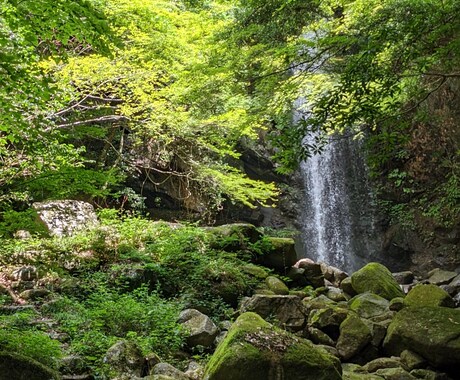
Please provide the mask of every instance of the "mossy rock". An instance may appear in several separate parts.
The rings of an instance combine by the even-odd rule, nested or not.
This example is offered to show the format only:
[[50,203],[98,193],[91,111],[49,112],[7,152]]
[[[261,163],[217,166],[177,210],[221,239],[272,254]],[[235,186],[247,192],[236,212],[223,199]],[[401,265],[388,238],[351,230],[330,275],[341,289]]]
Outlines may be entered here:
[[436,367],[455,371],[460,370],[460,310],[441,307],[406,307],[396,314],[388,328],[387,334],[383,346],[385,351],[389,354],[398,356],[405,350],[410,350],[426,359],[430,364]]
[[273,269],[281,273],[285,274],[297,261],[297,255],[295,249],[295,241],[291,238],[282,238],[268,237],[266,238],[272,248],[268,249],[269,250],[259,257],[258,262],[265,267]]
[[256,265],[248,263],[248,264],[242,266],[241,269],[243,272],[247,274],[260,280],[262,280],[266,279],[269,275],[269,270],[263,267]]
[[204,380],[277,380],[280,372],[286,379],[307,380],[337,380],[341,379],[340,361],[325,350],[314,345],[309,341],[295,336],[273,326],[254,313],[249,312],[241,315],[232,326],[224,340],[220,344],[207,365]]
[[388,300],[390,300],[396,297],[405,297],[403,292],[389,270],[386,267],[379,263],[374,263],[368,264],[356,272],[352,274],[351,279],[353,288],[358,294],[368,292],[376,294]]
[[341,357],[346,360],[350,359],[356,355],[369,343],[370,343],[372,338],[371,331],[367,325],[354,313],[350,313],[340,326],[340,335],[338,339],[336,347]]
[[430,284],[419,284],[412,289],[407,295],[403,303],[407,306],[435,306],[454,307],[455,304],[452,298],[447,292],[436,285]]
[[214,248],[218,248],[227,251],[231,252],[248,249],[249,245],[257,242],[261,239],[263,235],[254,225],[247,223],[232,223],[234,224],[229,224],[208,228],[208,230],[214,238],[211,243]]
[[265,279],[265,282],[269,290],[271,290],[274,294],[281,295],[288,295],[289,293],[289,289],[284,282],[279,279],[278,278],[273,276],[270,276]]
[[389,301],[386,299],[376,294],[370,293],[363,293],[356,296],[349,301],[349,308],[357,313],[361,317],[366,318],[370,318],[375,317],[381,315],[385,313],[389,310]]
[[58,373],[38,362],[30,358],[16,354],[4,352],[0,352],[0,380],[57,380],[61,378]]

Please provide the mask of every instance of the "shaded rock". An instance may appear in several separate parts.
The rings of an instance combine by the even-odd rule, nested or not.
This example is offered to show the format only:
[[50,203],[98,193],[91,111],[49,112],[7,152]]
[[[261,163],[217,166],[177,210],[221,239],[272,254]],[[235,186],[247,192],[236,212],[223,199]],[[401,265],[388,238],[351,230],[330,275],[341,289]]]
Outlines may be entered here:
[[308,330],[309,339],[314,343],[329,346],[335,346],[335,342],[328,335],[322,331],[318,329],[313,327],[309,327]]
[[410,271],[402,271],[404,272],[400,272],[392,273],[392,274],[397,283],[402,285],[407,284],[411,284],[414,280],[414,274]]
[[397,298],[394,298],[390,301],[389,306],[388,306],[391,311],[400,311],[403,307],[404,309],[405,305],[404,298],[400,297],[395,297]]
[[343,372],[342,376],[343,380],[383,380],[384,378],[376,375],[374,374],[370,374],[361,367],[360,365],[352,363],[342,363],[342,368]]
[[326,264],[327,263],[320,263],[321,269],[322,272],[325,279],[329,281],[336,286],[339,286],[342,280],[348,277],[348,274],[340,269]]
[[109,348],[104,358],[104,362],[110,365],[111,368],[120,374],[126,374],[138,376],[141,376],[144,363],[144,357],[141,350],[134,342],[123,340],[116,343]]
[[427,281],[432,284],[437,285],[447,284],[453,280],[457,275],[457,273],[455,272],[447,271],[437,268],[435,269],[434,269],[428,273],[428,279]]
[[353,297],[353,296],[357,295],[357,293],[354,289],[352,285],[351,277],[346,277],[346,278],[342,280],[340,284],[340,288],[347,294]]
[[243,301],[239,310],[243,313],[248,312],[255,312],[263,318],[275,318],[279,323],[282,326],[293,331],[299,331],[305,326],[306,318],[306,310],[302,302],[297,296],[285,295],[256,295]]
[[338,339],[340,332],[340,326],[342,322],[346,319],[348,314],[348,310],[340,307],[334,306],[329,306],[324,309],[317,309],[310,312],[308,320],[309,325],[316,328],[320,329],[328,335],[334,340]]
[[423,368],[426,364],[426,360],[422,357],[414,352],[413,352],[409,350],[405,350],[403,351],[402,351],[400,356],[401,360],[401,363],[405,369],[410,371],[414,369]]
[[413,380],[417,379],[408,372],[401,368],[383,368],[385,369],[380,369],[375,372],[375,374],[381,376],[386,380]]
[[356,296],[349,301],[349,308],[357,313],[360,317],[365,318],[371,318],[385,314],[389,309],[389,301],[386,299],[376,294],[370,293],[363,293]]
[[309,285],[309,283],[305,276],[304,277],[305,270],[301,268],[291,267],[287,273],[287,277],[291,280],[293,285],[295,286],[302,287]]
[[260,266],[249,263],[241,267],[241,270],[246,273],[252,276],[261,280],[262,280],[269,276],[269,272],[267,269]]
[[396,281],[393,277],[391,273],[386,267],[379,263],[374,263],[368,264],[356,272],[352,274],[351,279],[353,288],[358,294],[368,292],[376,294],[388,300],[397,297],[404,297],[404,294]]
[[297,255],[295,249],[295,243],[293,239],[289,238],[283,238],[267,237],[267,238],[271,245],[271,249],[267,252],[260,256],[257,261],[262,265],[266,267],[274,269],[283,274],[287,273],[290,268],[296,263],[297,259]]
[[288,295],[289,293],[289,289],[283,281],[274,276],[270,276],[265,279],[265,282],[269,290],[271,290],[274,294],[279,295]]
[[58,380],[59,376],[55,371],[32,359],[18,354],[12,353],[0,352],[0,380]]
[[21,267],[16,269],[12,272],[11,277],[13,280],[18,281],[32,281],[38,279],[38,271],[36,267],[34,266],[23,266]]
[[353,313],[350,313],[340,326],[340,333],[336,347],[341,358],[347,360],[358,354],[371,340],[371,332],[369,328],[358,316]]
[[98,225],[98,220],[96,214],[92,205],[86,202],[71,200],[61,200],[59,201],[37,202],[32,205],[37,212],[40,219],[45,225],[51,235],[58,236],[69,236],[79,231],[93,227]]
[[411,375],[418,379],[431,380],[454,380],[446,374],[444,373],[436,372],[431,370],[425,369],[415,369],[410,372]]
[[324,280],[324,276],[321,268],[321,264],[315,262],[309,259],[304,259],[298,260],[295,266],[296,268],[303,269],[303,276],[307,279],[308,283],[316,288],[321,287],[325,285]]
[[380,369],[389,368],[397,368],[401,367],[401,362],[400,358],[396,357],[389,358],[387,357],[382,357],[373,360],[367,363],[362,368],[368,372],[375,372]]
[[410,306],[436,306],[455,307],[454,302],[450,295],[444,290],[437,286],[433,284],[419,284],[412,289],[407,295],[404,301],[405,305]]
[[388,328],[387,335],[384,341],[384,348],[387,353],[398,356],[405,350],[410,350],[420,355],[431,364],[437,367],[451,369],[460,369],[460,310],[438,307],[406,307],[396,314],[396,315]]
[[273,378],[281,373],[285,379],[308,380],[337,380],[341,379],[339,360],[325,350],[317,347],[307,340],[295,336],[272,326],[255,313],[244,313],[236,320],[224,341],[220,344],[208,363],[205,370],[204,380],[265,380]]
[[190,380],[190,378],[183,372],[177,369],[171,365],[167,363],[157,363],[153,368],[150,374],[150,375],[159,376],[157,375],[166,376],[176,380]]
[[327,291],[326,296],[330,299],[336,302],[345,301],[347,300],[347,296],[345,294],[341,289],[333,287],[331,287],[327,289]]
[[193,309],[186,309],[181,312],[179,316],[178,322],[184,325],[184,326],[188,331],[188,335],[186,339],[188,346],[191,347],[201,346],[208,347],[212,345],[219,331],[217,327],[209,317],[197,310]]

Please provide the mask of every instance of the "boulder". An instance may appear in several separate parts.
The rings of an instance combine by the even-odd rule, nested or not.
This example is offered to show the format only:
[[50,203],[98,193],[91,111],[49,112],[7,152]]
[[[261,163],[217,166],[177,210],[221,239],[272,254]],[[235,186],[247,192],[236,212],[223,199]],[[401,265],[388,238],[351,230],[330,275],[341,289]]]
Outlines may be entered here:
[[349,301],[349,308],[357,313],[360,317],[365,318],[370,318],[375,317],[381,315],[385,313],[389,310],[389,301],[386,299],[376,294],[370,293],[363,293],[356,296]]
[[440,285],[447,284],[453,280],[458,274],[456,272],[446,271],[439,268],[435,268],[437,269],[434,269],[428,273],[428,282],[435,285]]
[[289,293],[289,289],[283,281],[274,276],[270,276],[265,279],[265,282],[269,290],[271,290],[274,294],[279,295],[288,295]]
[[336,347],[342,359],[347,360],[358,354],[371,340],[372,336],[369,328],[358,316],[353,313],[349,313],[347,317],[340,325],[340,333]]
[[274,318],[278,321],[279,325],[293,331],[299,331],[305,326],[306,320],[306,309],[299,297],[290,295],[257,295],[246,299],[242,303],[240,309],[241,313],[248,312],[255,312],[263,318]]
[[400,311],[405,305],[404,298],[402,297],[396,297],[391,300],[388,307],[390,311]]
[[404,272],[400,272],[392,273],[392,274],[398,284],[404,285],[413,283],[414,279],[414,274],[410,271],[402,271]]
[[400,358],[396,357],[382,357],[373,360],[367,363],[363,366],[363,369],[370,373],[378,371],[379,369],[390,368],[397,368],[401,367],[401,362]]
[[346,278],[342,280],[340,284],[340,288],[347,294],[351,296],[353,296],[357,295],[357,293],[352,286],[351,277],[346,277]]
[[327,290],[326,296],[330,299],[336,302],[345,301],[350,298],[340,289],[335,287],[328,287]]
[[167,363],[159,363],[155,365],[151,371],[150,375],[158,376],[162,375],[163,376],[169,377],[176,380],[190,380],[190,377],[189,377],[183,372],[177,369],[171,365]]
[[455,307],[454,302],[450,295],[444,290],[437,286],[433,284],[418,284],[408,293],[403,303],[407,306],[436,306]]
[[338,380],[342,379],[340,364],[337,358],[333,356],[323,349],[314,345],[309,341],[272,326],[255,313],[243,313],[234,323],[227,336],[214,353],[206,366],[204,380],[266,380],[282,376],[286,379],[307,380]]
[[186,309],[181,312],[179,316],[178,322],[182,324],[188,331],[188,335],[186,339],[188,347],[192,347],[201,346],[208,347],[212,345],[219,332],[217,327],[209,317],[195,309]]
[[416,380],[416,378],[402,368],[398,367],[400,368],[386,368],[380,369],[375,372],[375,374],[381,376],[386,380]]
[[388,328],[387,335],[384,341],[383,347],[388,354],[399,356],[404,350],[410,350],[421,356],[431,364],[436,367],[445,368],[452,370],[460,370],[460,310],[440,307],[428,307],[407,307],[398,312],[392,321]]
[[234,223],[208,228],[208,230],[215,238],[211,245],[215,247],[230,252],[248,249],[250,244],[254,244],[262,238],[262,234],[254,225],[247,223]]
[[382,264],[373,262],[368,264],[356,272],[352,274],[351,279],[352,285],[354,289],[358,294],[368,292],[376,294],[388,300],[397,297],[404,297],[404,293],[401,289],[389,270],[384,266]]
[[410,370],[421,368],[426,366],[426,360],[422,357],[414,352],[413,352],[409,350],[405,350],[403,351],[402,351],[400,356],[401,360],[401,363],[406,370],[412,371]]
[[326,264],[327,263],[320,263],[322,272],[324,276],[325,279],[329,281],[336,286],[339,286],[342,280],[348,277],[348,274],[340,269]]
[[317,263],[310,259],[305,258],[296,262],[294,267],[303,270],[303,277],[307,280],[308,284],[310,284],[316,288],[325,286],[324,276],[321,264]]
[[335,341],[339,337],[340,331],[340,326],[342,322],[346,319],[349,311],[341,307],[335,306],[328,306],[327,308],[321,309],[317,309],[310,312],[308,320],[308,325],[317,328],[326,333],[330,337]]
[[56,372],[40,363],[30,358],[14,353],[0,352],[0,380],[58,380],[60,377]]
[[51,235],[56,236],[69,236],[79,231],[93,227],[98,225],[98,220],[96,214],[92,205],[86,202],[73,200],[61,200],[57,201],[37,202],[33,204],[33,208],[37,211],[38,216],[45,225]]
[[123,340],[119,341],[109,348],[104,358],[104,362],[108,364],[111,368],[113,370],[119,374],[124,374],[137,376],[141,376],[144,363],[144,357],[141,350],[134,342]]
[[284,238],[266,237],[271,246],[271,248],[266,252],[258,258],[258,263],[268,268],[270,268],[284,274],[296,263],[297,259],[297,255],[295,249],[295,243],[293,239],[289,238]]

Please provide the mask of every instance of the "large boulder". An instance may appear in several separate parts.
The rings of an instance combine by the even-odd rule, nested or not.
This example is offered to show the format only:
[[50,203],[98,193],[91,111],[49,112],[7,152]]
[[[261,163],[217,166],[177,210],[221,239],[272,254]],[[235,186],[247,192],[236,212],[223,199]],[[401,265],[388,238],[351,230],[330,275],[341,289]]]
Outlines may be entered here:
[[325,350],[314,345],[309,341],[290,334],[273,326],[254,313],[244,313],[234,323],[226,337],[219,346],[211,358],[205,370],[204,380],[268,380],[280,378],[302,380],[337,380],[341,379],[340,361]]
[[388,328],[387,335],[384,341],[384,348],[387,353],[398,356],[405,350],[409,350],[420,355],[435,367],[445,368],[451,370],[460,370],[460,310],[440,307],[406,307],[396,314]]
[[374,293],[388,300],[397,297],[404,297],[404,293],[401,289],[389,270],[384,266],[382,264],[373,262],[368,264],[356,272],[352,274],[351,279],[352,285],[354,289],[358,294],[368,292]]
[[340,355],[344,360],[348,360],[358,354],[366,345],[370,343],[372,338],[371,331],[367,325],[354,313],[350,313],[340,326],[340,335],[338,339],[336,347]]
[[249,248],[250,244],[254,244],[262,238],[262,234],[254,225],[247,223],[233,223],[210,228],[208,230],[214,237],[212,244],[213,246],[224,250],[233,252],[234,251],[245,250]]
[[243,301],[240,308],[240,312],[255,312],[263,318],[275,318],[282,327],[295,331],[301,330],[305,326],[306,320],[306,309],[299,297],[292,295],[264,295],[258,294]]
[[208,347],[212,345],[219,332],[217,327],[209,317],[195,309],[186,309],[180,313],[178,322],[182,324],[188,331],[188,335],[186,339],[188,346],[191,347],[201,346]]
[[33,207],[37,212],[40,219],[45,225],[51,235],[56,236],[68,236],[73,234],[78,231],[93,227],[98,225],[98,220],[96,214],[92,205],[86,202],[73,200],[60,200],[58,201],[37,202],[33,204]]
[[280,295],[288,295],[289,293],[289,289],[283,281],[274,276],[270,276],[265,279],[266,287],[270,290],[275,294]]
[[366,318],[370,318],[378,316],[383,314],[389,311],[389,301],[386,299],[376,294],[370,293],[363,293],[356,296],[349,301],[349,308],[357,313],[361,317]]
[[132,341],[121,340],[119,341],[109,348],[104,358],[104,362],[108,364],[113,371],[120,375],[123,374],[137,376],[141,376],[144,363],[144,357],[140,348]]
[[293,239],[289,238],[282,238],[268,237],[266,238],[270,245],[270,249],[265,252],[258,259],[258,263],[264,266],[275,270],[279,272],[284,274],[296,263],[297,259],[297,255],[295,249],[295,243]]
[[404,304],[408,306],[437,306],[454,307],[454,302],[452,298],[446,291],[435,285],[431,284],[420,284],[412,288],[404,300]]
[[30,358],[20,355],[14,353],[0,352],[0,380],[57,380],[60,378],[58,374],[51,369],[36,361]]

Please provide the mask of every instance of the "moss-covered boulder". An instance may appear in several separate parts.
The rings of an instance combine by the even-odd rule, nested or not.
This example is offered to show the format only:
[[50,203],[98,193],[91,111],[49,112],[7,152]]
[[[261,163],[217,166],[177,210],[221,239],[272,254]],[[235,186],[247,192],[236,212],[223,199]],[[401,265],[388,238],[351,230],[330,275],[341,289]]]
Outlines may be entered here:
[[399,355],[405,350],[410,350],[420,355],[435,367],[444,368],[451,370],[460,370],[460,310],[440,307],[406,307],[396,314],[396,315],[388,328],[387,335],[384,341],[384,348],[387,353],[393,355]]
[[349,308],[357,313],[361,317],[366,318],[370,318],[378,316],[388,312],[389,308],[389,301],[386,299],[376,294],[370,293],[363,293],[356,296],[349,301]]
[[274,294],[281,295],[288,295],[289,293],[289,289],[283,281],[274,276],[270,276],[265,279],[265,284],[267,285],[268,289],[272,291]]
[[254,225],[247,223],[233,223],[210,228],[208,230],[213,238],[211,244],[213,247],[232,252],[235,251],[248,249],[249,245],[257,242],[262,238],[262,234]]
[[345,320],[348,314],[348,310],[338,306],[331,305],[323,309],[312,310],[309,315],[308,320],[308,325],[317,328],[324,332],[330,337],[336,341],[340,334],[340,327],[341,323]]
[[366,345],[370,343],[372,338],[371,331],[367,325],[354,313],[350,313],[340,326],[340,335],[338,339],[336,347],[341,358],[347,360],[358,354]]
[[434,306],[455,307],[454,302],[451,296],[444,290],[437,286],[433,284],[420,284],[416,286],[409,292],[404,300],[404,304],[407,306]]
[[275,380],[280,378],[280,373],[284,379],[308,380],[341,380],[341,372],[339,360],[325,350],[314,345],[309,341],[290,334],[273,326],[254,313],[244,313],[238,318],[229,331],[226,337],[219,346],[211,358],[205,370],[204,380]]
[[368,264],[356,272],[352,274],[351,279],[353,288],[358,294],[368,292],[376,294],[388,300],[397,297],[404,297],[404,293],[401,289],[389,270],[384,266],[382,264],[373,262]]
[[258,263],[264,266],[275,270],[279,272],[284,274],[296,263],[297,259],[297,255],[295,249],[295,241],[291,238],[284,238],[266,237],[267,240],[270,246],[266,252],[258,258]]
[[0,380],[56,380],[61,379],[59,375],[51,369],[32,359],[24,356],[12,353],[0,352]]

